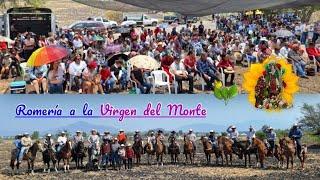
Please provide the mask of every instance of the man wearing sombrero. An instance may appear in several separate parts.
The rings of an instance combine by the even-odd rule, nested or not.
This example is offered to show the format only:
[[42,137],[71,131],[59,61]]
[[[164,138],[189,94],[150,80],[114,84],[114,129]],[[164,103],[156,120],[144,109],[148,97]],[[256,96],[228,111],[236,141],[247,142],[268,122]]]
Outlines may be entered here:
[[274,132],[272,127],[268,127],[267,130],[266,134],[268,143],[270,146],[268,153],[269,155],[270,153],[273,154],[274,152],[274,150],[276,138],[276,133]]

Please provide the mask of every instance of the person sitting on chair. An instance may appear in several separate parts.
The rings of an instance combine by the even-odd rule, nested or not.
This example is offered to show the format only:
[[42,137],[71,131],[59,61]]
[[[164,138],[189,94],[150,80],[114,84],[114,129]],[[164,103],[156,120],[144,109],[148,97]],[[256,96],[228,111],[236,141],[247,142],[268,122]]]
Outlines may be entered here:
[[144,80],[144,70],[140,68],[138,68],[135,66],[133,66],[133,70],[131,72],[131,77],[132,81],[134,81],[135,82],[137,86],[136,88],[139,88],[141,93],[145,94],[149,94],[150,92],[150,88],[151,90],[152,85]]
[[123,90],[126,87],[127,83],[126,77],[127,77],[126,71],[123,68],[122,70],[123,62],[122,60],[116,60],[114,65],[112,65],[110,69],[111,73],[111,75],[116,84],[121,84]]
[[235,72],[234,69],[234,65],[230,60],[230,59],[227,55],[223,53],[221,56],[222,59],[221,60],[217,66],[218,68],[222,68],[222,70],[225,75],[225,82],[227,85],[227,80],[229,76],[230,75],[231,75],[230,84],[233,85],[234,83]]
[[[75,83],[77,89],[79,93],[82,93],[82,73],[85,69],[87,67],[87,63],[86,65],[85,61],[81,60],[81,58],[80,54],[77,54],[75,57],[73,62],[71,63],[70,63],[68,71],[71,77]],[[72,84],[69,85],[72,86]]]
[[41,65],[43,66],[35,67],[31,68],[30,73],[30,79],[34,87],[37,94],[40,94],[40,87],[41,85],[44,94],[47,93],[47,72],[48,70],[47,65]]
[[201,59],[197,61],[197,69],[202,76],[206,83],[207,83],[207,87],[210,89],[214,88],[213,87],[212,83],[216,80],[218,80],[220,81],[218,77],[217,78],[218,72],[216,68],[212,63],[208,61],[207,54],[208,53],[202,53],[200,58]]
[[60,62],[58,61],[55,62],[50,64],[48,75],[49,92],[50,94],[54,94],[56,93],[60,94],[64,93],[63,89],[64,75],[64,69],[60,66]]
[[178,54],[177,53],[174,57],[174,59],[175,61],[171,64],[170,69],[178,84],[178,93],[181,93],[183,89],[182,86],[182,81],[188,81],[189,83],[189,89],[188,93],[192,94],[193,92],[193,76],[186,71],[185,68],[184,64],[180,62],[180,58]]

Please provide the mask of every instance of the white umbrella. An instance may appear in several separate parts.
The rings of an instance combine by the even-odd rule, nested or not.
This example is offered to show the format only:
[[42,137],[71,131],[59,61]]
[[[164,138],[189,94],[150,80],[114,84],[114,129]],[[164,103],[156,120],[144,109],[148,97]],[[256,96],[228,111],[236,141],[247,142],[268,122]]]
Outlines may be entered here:
[[158,69],[160,66],[160,64],[153,58],[149,56],[143,55],[139,55],[135,56],[130,59],[129,58],[129,62],[131,65],[132,67],[133,65],[136,66],[138,68],[142,68],[152,70]]
[[273,34],[276,35],[278,37],[291,37],[295,35],[290,31],[285,29],[281,29],[277,31]]

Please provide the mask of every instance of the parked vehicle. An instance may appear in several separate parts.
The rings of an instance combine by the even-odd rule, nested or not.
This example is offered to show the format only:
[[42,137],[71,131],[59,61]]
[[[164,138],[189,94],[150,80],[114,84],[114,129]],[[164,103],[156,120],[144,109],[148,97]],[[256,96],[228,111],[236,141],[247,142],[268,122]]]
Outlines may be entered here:
[[57,28],[56,24],[55,17],[51,9],[45,8],[20,7],[22,8],[12,8],[8,9],[6,13],[0,16],[0,24],[2,24],[1,29],[2,34],[13,39],[20,33],[28,32],[32,32],[38,35],[48,35],[50,32],[55,33]]
[[123,17],[124,21],[121,24],[121,25],[126,26],[134,25],[141,26],[141,25],[148,26],[156,26],[158,23],[159,22],[158,19],[152,18],[151,18],[145,14],[141,13],[123,13]]
[[69,26],[69,29],[76,30],[76,31],[86,29],[96,31],[101,31],[106,30],[106,29],[103,23],[102,22],[92,21],[78,21],[74,23]]
[[170,12],[168,12],[164,14],[164,22],[169,23],[169,24],[172,23],[185,24],[187,20],[188,23],[197,23],[199,20],[199,18],[194,16],[184,16],[178,13]]
[[101,17],[90,17],[86,20],[91,21],[102,22],[104,24],[105,28],[116,28],[118,25],[116,21],[112,21]]

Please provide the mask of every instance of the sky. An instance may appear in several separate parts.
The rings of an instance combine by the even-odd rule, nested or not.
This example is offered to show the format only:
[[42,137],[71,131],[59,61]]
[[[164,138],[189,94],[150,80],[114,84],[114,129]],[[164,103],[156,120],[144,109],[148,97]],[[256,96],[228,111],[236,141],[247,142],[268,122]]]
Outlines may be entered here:
[[[284,129],[288,128],[302,116],[300,109],[303,103],[313,104],[320,103],[320,94],[299,94],[295,96],[294,107],[290,109],[279,112],[268,112],[256,109],[247,101],[247,95],[239,95],[233,99],[225,106],[223,101],[219,101],[212,95],[202,95],[48,95],[44,96],[38,95],[6,95],[0,96],[0,110],[1,114],[0,123],[0,135],[7,135],[8,132],[19,130],[20,132],[37,130],[42,131],[54,129],[75,123],[80,121],[84,121],[96,125],[111,126],[117,128],[122,128],[126,130],[133,131],[137,129],[144,130],[157,128],[172,129],[178,129],[182,127],[204,124],[223,126],[227,127],[232,124],[246,126],[252,125],[258,128],[265,124],[270,125],[277,129]],[[100,105],[104,103],[109,103],[113,106],[119,108],[136,108],[138,111],[138,115],[142,115],[142,112],[149,102],[155,103],[161,102],[163,106],[161,114],[166,115],[167,113],[166,105],[169,103],[182,103],[185,107],[194,108],[199,102],[207,110],[207,114],[206,118],[151,118],[144,119],[133,118],[126,118],[121,122],[116,118],[111,119],[103,118],[16,118],[16,108],[18,104],[23,103],[32,108],[51,108],[57,105],[63,109],[64,115],[68,115],[70,109],[74,107],[77,111],[76,115],[81,115],[83,104],[88,102],[90,108],[92,108],[94,115],[100,115]]]

